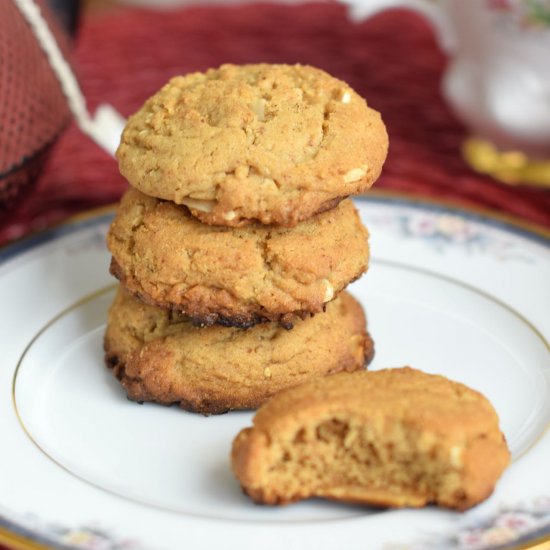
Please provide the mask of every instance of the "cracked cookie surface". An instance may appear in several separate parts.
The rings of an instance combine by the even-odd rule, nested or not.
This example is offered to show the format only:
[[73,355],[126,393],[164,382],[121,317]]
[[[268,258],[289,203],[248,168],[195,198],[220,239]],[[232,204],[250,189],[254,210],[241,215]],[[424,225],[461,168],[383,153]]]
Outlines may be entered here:
[[117,153],[120,171],[131,184],[148,195],[187,205],[193,214],[207,224],[238,226],[255,221],[290,226],[332,207],[345,197],[366,191],[378,177],[387,153],[388,138],[379,114],[345,83],[316,68],[304,66],[258,64],[241,66],[225,65],[220,68],[173,78],[128,120]]
[[443,377],[405,367],[378,371],[358,372],[314,380],[276,395],[256,413],[253,427],[243,429],[234,440],[232,454],[233,471],[248,495],[258,503],[281,504],[312,497],[319,497],[385,507],[419,507],[432,503],[462,511],[482,501],[492,493],[495,484],[511,458],[495,410],[484,396],[471,388]]
[[152,401],[164,404],[178,403],[185,409],[206,414],[220,413],[231,409],[256,408],[277,392],[319,376],[360,369],[373,357],[373,343],[366,331],[364,314],[359,303],[346,292],[327,306],[326,312],[304,320],[298,319],[290,332],[273,323],[262,324],[247,330],[217,326],[202,328],[195,327],[178,314],[144,304],[120,287],[110,310],[105,338],[106,363],[121,382],[130,399],[138,401]]
[[180,311],[199,324],[210,325],[215,323],[245,327],[267,320],[290,324],[289,314],[317,313],[349,283],[359,277],[367,269],[369,252],[368,235],[353,204],[349,199],[341,202],[337,207],[303,222],[291,229],[257,224],[239,228],[212,226],[201,223],[182,206],[150,197],[134,189],[129,189],[122,198],[107,237],[108,247],[113,256],[111,270],[131,292],[150,304]]

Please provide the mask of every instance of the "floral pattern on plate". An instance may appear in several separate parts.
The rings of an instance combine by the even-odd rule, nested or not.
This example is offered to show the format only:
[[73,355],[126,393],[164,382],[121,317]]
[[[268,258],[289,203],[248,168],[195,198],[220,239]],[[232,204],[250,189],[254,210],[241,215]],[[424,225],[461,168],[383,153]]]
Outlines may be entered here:
[[501,261],[519,261],[527,263],[535,263],[536,256],[515,239],[513,234],[507,234],[500,231],[492,231],[491,227],[468,217],[457,215],[437,209],[427,210],[404,208],[391,213],[370,216],[367,222],[367,226],[379,226],[411,241],[422,241],[439,253],[444,253],[450,248],[461,249],[469,254],[488,254]]
[[72,527],[55,523],[47,523],[33,515],[29,514],[15,520],[4,520],[8,529],[26,539],[32,540],[52,548],[58,549],[72,548],[86,550],[146,550],[137,540],[127,538],[120,538],[111,531],[98,525],[92,524],[85,526]]
[[410,543],[400,544],[388,543],[383,550],[496,550],[502,548],[509,548],[511,544],[520,544],[547,534],[550,526],[550,497],[544,496],[535,499],[529,503],[503,507],[499,513],[488,518],[476,518],[475,522],[461,522],[460,526],[457,531],[442,537],[430,537]]

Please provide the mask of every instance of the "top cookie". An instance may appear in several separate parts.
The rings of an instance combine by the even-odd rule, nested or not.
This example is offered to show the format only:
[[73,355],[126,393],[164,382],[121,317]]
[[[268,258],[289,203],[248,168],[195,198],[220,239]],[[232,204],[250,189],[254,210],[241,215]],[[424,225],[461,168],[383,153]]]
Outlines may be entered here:
[[387,152],[388,142],[387,134],[379,113],[369,108],[364,100],[345,83],[316,68],[304,66],[258,64],[238,66],[225,64],[220,68],[173,78],[128,120],[117,154],[120,171],[131,184],[146,194],[186,205],[201,221],[214,225],[239,226],[253,221],[291,226],[335,205],[344,197],[366,191],[378,177]]

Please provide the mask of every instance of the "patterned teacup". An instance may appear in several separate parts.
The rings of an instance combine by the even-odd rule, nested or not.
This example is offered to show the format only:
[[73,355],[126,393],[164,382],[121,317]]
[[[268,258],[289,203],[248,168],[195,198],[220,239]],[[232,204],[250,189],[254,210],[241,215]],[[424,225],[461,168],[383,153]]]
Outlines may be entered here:
[[433,24],[440,44],[450,58],[442,83],[442,93],[453,110],[474,136],[465,143],[464,151],[466,159],[477,169],[509,183],[527,183],[550,186],[550,0],[393,0],[343,0],[350,8],[351,15],[357,19],[363,19],[385,9],[397,7],[408,7],[426,16]]

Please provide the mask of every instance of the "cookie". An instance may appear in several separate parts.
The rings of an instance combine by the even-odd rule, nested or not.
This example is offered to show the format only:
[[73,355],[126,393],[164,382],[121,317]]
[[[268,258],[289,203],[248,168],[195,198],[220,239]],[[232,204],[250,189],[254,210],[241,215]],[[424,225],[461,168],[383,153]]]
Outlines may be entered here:
[[232,467],[245,492],[257,503],[282,504],[312,497],[317,497],[385,507],[419,507],[432,503],[458,510],[468,509],[488,497],[510,459],[504,436],[500,431],[496,412],[484,396],[460,383],[406,367],[397,369],[336,375],[330,378],[314,380],[277,395],[256,413],[253,426],[240,432],[233,443]]
[[343,201],[334,209],[316,216],[291,229],[257,224],[241,228],[228,228],[204,225],[188,213],[185,207],[150,197],[131,188],[123,197],[107,237],[107,244],[113,256],[112,271],[130,291],[151,305],[179,310],[200,325],[211,325],[217,323],[232,326],[248,327],[262,321],[279,321],[289,326],[289,313],[317,313],[350,282],[360,276],[367,269],[368,257],[367,230],[362,226],[358,213],[350,200]]
[[131,184],[148,195],[187,205],[202,222],[215,225],[238,226],[254,221],[290,226],[336,205],[342,198],[366,191],[378,177],[387,153],[388,137],[379,113],[368,107],[365,101],[345,83],[316,68],[304,66],[258,64],[241,66],[224,65],[220,68],[173,78],[128,120],[117,153],[120,171]]
[[248,330],[216,326],[201,329],[186,321],[180,315],[144,304],[120,288],[110,310],[104,342],[107,364],[121,382],[130,399],[142,402],[149,401],[165,404],[179,403],[183,409],[208,414],[220,413],[232,409],[249,409],[257,407],[279,391],[314,378],[342,371],[353,371],[362,368],[373,356],[373,344],[365,329],[365,318],[361,307],[357,301],[345,292],[327,306],[326,312],[304,320],[297,320],[293,330],[288,331],[273,323],[259,325]]

